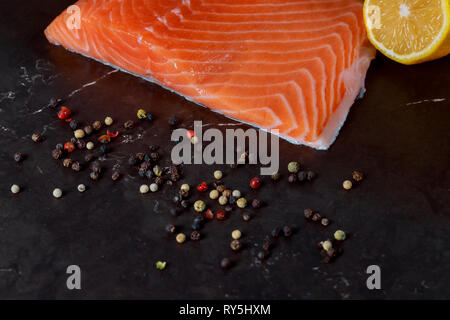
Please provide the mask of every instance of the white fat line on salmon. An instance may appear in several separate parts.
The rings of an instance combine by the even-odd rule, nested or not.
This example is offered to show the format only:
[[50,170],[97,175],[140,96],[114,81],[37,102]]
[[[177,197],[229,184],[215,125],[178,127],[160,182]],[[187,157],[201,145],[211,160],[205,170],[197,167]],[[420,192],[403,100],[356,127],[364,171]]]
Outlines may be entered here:
[[[249,164],[260,164],[266,166],[260,168],[260,175],[271,175],[277,172],[279,168],[279,133],[276,129],[270,130],[270,144],[268,139],[268,131],[251,128],[244,130],[240,128],[236,129],[225,129],[225,137],[222,131],[216,128],[209,128],[203,132],[203,128],[202,121],[194,121],[194,127],[193,134],[184,129],[177,129],[172,132],[171,140],[178,143],[172,148],[171,155],[171,159],[174,164],[227,164],[231,165],[242,164],[248,159]],[[210,142],[203,148],[203,141]],[[242,151],[248,150],[247,156]],[[269,143],[270,145],[270,156],[268,152]],[[236,155],[236,151],[242,153]]]
[[436,98],[434,99],[426,99],[413,102],[407,103],[406,104],[407,106],[411,105],[422,104],[420,103],[431,102],[435,102],[433,103],[441,102],[446,100],[446,98]]
[[81,91],[85,88],[96,84],[97,82],[118,71],[119,70],[115,69],[107,73],[95,80],[91,82],[87,83],[83,85],[79,88],[71,92],[67,97],[69,98],[73,96],[75,94]]

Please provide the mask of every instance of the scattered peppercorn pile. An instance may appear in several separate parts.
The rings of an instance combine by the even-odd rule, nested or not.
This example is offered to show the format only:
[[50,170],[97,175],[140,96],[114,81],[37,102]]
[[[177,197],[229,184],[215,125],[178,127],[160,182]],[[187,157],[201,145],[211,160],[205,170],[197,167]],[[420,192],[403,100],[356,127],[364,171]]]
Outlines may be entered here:
[[[225,185],[222,179],[227,174],[217,169],[213,174],[213,182],[202,181],[194,183],[195,189],[187,182],[182,183],[173,197],[173,207],[168,210],[172,216],[177,216],[192,207],[193,216],[190,236],[178,232],[179,227],[169,223],[165,229],[169,234],[173,234],[176,242],[182,245],[186,240],[199,241],[203,238],[201,231],[210,220],[224,221],[233,211],[240,210],[244,222],[250,221],[252,217],[251,210],[246,210],[250,203],[252,210],[257,210],[266,204],[260,198],[253,198],[249,202],[245,196],[246,190],[241,190]],[[106,116],[103,122],[98,120],[83,126],[74,118],[71,109],[63,105],[60,99],[52,98],[49,105],[53,109],[59,107],[57,117],[66,123],[74,136],[58,144],[51,152],[53,159],[60,161],[63,167],[70,168],[75,172],[79,172],[88,167],[90,180],[99,180],[104,172],[99,159],[112,151],[110,147],[122,132],[132,130],[136,123],[132,120],[128,120],[121,125],[115,124],[113,118]],[[164,167],[160,163],[161,156],[157,145],[150,145],[148,150],[130,154],[127,161],[129,166],[135,170],[139,176],[150,181],[140,185],[138,189],[141,194],[154,193],[158,191],[165,185],[173,188],[182,178],[182,167],[174,164]],[[318,246],[324,262],[330,263],[343,253],[342,243],[346,238],[345,232],[337,229],[332,238],[320,242]],[[286,238],[290,238],[294,232],[292,227],[285,225],[275,227],[264,239],[260,250],[256,255],[256,259],[261,262],[269,258],[277,240],[282,235]],[[315,172],[302,168],[299,162],[293,161],[287,165],[288,176],[287,180],[290,184],[312,182],[317,176]],[[326,228],[330,224],[330,220],[311,209],[305,209],[303,213],[306,220]],[[230,249],[235,252],[245,249],[241,239],[244,235],[238,228],[231,232]],[[154,115],[140,108],[137,112],[137,121],[154,121]],[[261,177],[254,177],[248,183],[249,190],[256,190],[264,186]],[[231,170],[246,164],[250,154],[244,151],[239,158],[237,165],[230,165]],[[226,257],[220,261],[220,266],[225,269],[234,265],[233,259]],[[352,178],[355,184],[361,183],[364,177],[360,171],[353,171]],[[186,136],[194,145],[198,140],[194,131],[187,130]],[[46,139],[40,133],[34,133],[30,136],[33,142],[38,143]],[[197,195],[205,192],[214,203],[208,204],[201,199],[197,199]],[[115,167],[110,177],[114,181],[120,180],[121,172]],[[179,119],[172,115],[169,120],[169,126],[174,129],[179,123]],[[61,198],[65,193],[59,188],[55,188],[52,193],[55,198]],[[350,180],[345,180],[342,187],[346,190],[351,190],[354,183]],[[21,162],[27,158],[18,151],[14,156],[14,161]],[[72,154],[84,152],[84,161],[74,160]],[[13,184],[10,190],[14,195],[20,192],[20,186]],[[155,268],[162,270],[166,268],[166,262],[158,261]],[[280,180],[281,174],[277,172],[270,177],[274,183]],[[81,193],[88,189],[84,184],[79,184],[76,189]]]

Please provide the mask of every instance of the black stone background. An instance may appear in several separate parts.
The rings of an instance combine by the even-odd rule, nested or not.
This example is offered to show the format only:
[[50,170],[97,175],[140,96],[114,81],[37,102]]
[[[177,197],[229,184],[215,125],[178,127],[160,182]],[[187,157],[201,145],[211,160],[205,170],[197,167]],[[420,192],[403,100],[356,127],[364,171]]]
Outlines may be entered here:
[[[260,169],[255,165],[233,170],[225,166],[184,166],[184,180],[192,185],[204,180],[211,180],[212,172],[219,167],[224,171],[226,185],[246,191],[247,197],[259,196],[266,204],[249,223],[243,223],[239,210],[224,222],[214,221],[205,226],[203,240],[179,245],[163,231],[165,224],[172,221],[188,233],[193,214],[188,211],[175,220],[168,213],[175,190],[166,186],[159,193],[142,196],[137,192],[142,180],[125,164],[129,152],[146,151],[149,144],[161,144],[165,166],[170,162],[169,115],[176,115],[182,120],[181,127],[190,128],[196,119],[225,130],[220,124],[232,122],[156,85],[121,72],[112,72],[111,68],[49,44],[43,35],[43,30],[72,0],[34,1],[0,1],[0,298],[102,298],[201,299],[223,298],[306,299],[378,298],[399,299],[450,298],[449,202],[450,180],[449,161],[450,157],[449,110],[450,58],[414,66],[403,66],[378,55],[368,71],[365,97],[355,103],[335,144],[327,151],[317,151],[282,141],[280,146],[281,170],[285,173],[288,161],[297,160],[320,175],[311,185],[288,185],[286,178],[274,185],[265,177],[262,188],[256,192],[248,191],[248,182]],[[94,183],[89,180],[87,170],[76,174],[51,158],[50,152],[56,143],[66,141],[72,135],[67,125],[56,118],[55,111],[44,108],[52,96],[67,97],[66,103],[75,113],[75,118],[85,123],[111,115],[118,123],[134,118],[138,106],[151,110],[157,119],[152,123],[142,122],[132,133],[133,143],[123,143],[123,136],[112,145],[113,151],[103,163],[106,169],[103,179]],[[254,263],[258,244],[273,227],[285,224],[296,225],[296,231],[292,238],[279,240],[269,259],[261,265]],[[321,264],[316,244],[339,228],[346,230],[350,236],[343,245],[344,253],[334,264]],[[69,291],[66,287],[66,267],[73,263],[82,268],[82,291]],[[380,265],[382,272],[382,291],[369,291],[366,287],[366,267],[372,264]],[[301,212],[309,206],[331,219],[333,224],[325,228],[305,222]],[[366,172],[367,178],[350,192],[343,191],[341,185],[355,168]],[[235,255],[229,247],[230,233],[236,227],[244,233],[245,250]],[[115,184],[109,177],[114,164],[119,164],[126,175]],[[237,264],[225,273],[218,265],[223,256],[232,257]],[[34,145],[29,136],[37,130],[47,137],[43,143]],[[11,157],[18,150],[28,157],[22,164],[15,164]],[[51,194],[54,187],[61,187],[66,195],[57,201]],[[8,190],[13,183],[21,185],[24,191],[14,196]],[[158,259],[169,262],[163,273],[153,266]],[[88,190],[82,195],[75,190],[78,183],[88,184]],[[68,94],[79,88],[83,89],[67,98]],[[82,87],[97,79],[96,85]],[[434,102],[430,99],[446,99]]]

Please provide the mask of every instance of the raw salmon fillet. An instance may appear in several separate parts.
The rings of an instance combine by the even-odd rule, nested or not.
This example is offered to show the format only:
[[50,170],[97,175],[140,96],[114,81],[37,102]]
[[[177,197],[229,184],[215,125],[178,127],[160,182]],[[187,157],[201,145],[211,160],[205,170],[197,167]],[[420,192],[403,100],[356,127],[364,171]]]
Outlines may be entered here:
[[354,101],[363,87],[366,73],[375,51],[367,41],[362,13],[363,2],[358,0],[131,0],[81,0],[75,4],[80,10],[79,28],[73,23],[75,11],[65,11],[52,22],[44,32],[50,42],[157,83],[221,114],[266,130],[277,129],[280,136],[294,143],[307,145],[319,149],[326,149],[332,144]]

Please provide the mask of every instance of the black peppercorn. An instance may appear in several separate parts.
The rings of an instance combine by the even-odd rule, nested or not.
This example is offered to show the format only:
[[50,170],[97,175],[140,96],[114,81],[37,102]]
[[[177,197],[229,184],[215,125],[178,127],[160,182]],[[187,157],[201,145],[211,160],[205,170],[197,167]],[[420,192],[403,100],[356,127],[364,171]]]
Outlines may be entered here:
[[63,166],[67,168],[71,166],[73,161],[72,159],[68,158],[67,158],[63,160]]
[[154,116],[150,113],[147,113],[146,116],[148,120],[153,121],[154,120]]
[[321,220],[322,218],[320,214],[321,213],[314,213],[312,217],[312,221],[317,222]]
[[280,173],[277,172],[273,174],[272,173],[271,178],[274,182],[275,181],[279,180],[280,177]]
[[131,120],[129,120],[124,123],[124,127],[125,129],[129,129],[133,128],[134,124],[135,123]]
[[90,178],[95,181],[96,179],[97,181],[99,177],[99,173],[95,172],[91,172],[90,174]]
[[274,238],[278,238],[280,234],[281,230],[279,227],[274,227],[276,228],[272,229],[271,234],[272,237]]
[[232,196],[231,196],[228,201],[230,205],[234,205],[237,201],[237,198]]
[[268,254],[264,251],[259,251],[257,255],[257,257],[259,260],[263,260],[266,259],[267,255]]
[[179,120],[176,116],[172,116],[170,117],[168,122],[171,127],[174,127],[178,125],[179,121]]
[[180,174],[178,169],[175,165],[171,165],[169,169],[170,179],[175,182],[179,180],[180,178]]
[[358,171],[355,170],[352,175],[352,178],[357,182],[361,182],[359,181],[363,180],[364,176],[362,172]]
[[256,209],[260,208],[262,204],[262,201],[260,199],[254,198],[256,199],[253,199],[252,203],[252,207]]
[[95,155],[91,153],[89,153],[84,156],[84,160],[87,162],[91,162],[95,157]]
[[251,220],[251,215],[249,214],[250,213],[244,212],[242,216],[242,217],[244,221],[248,221]]
[[157,162],[159,160],[160,156],[158,152],[151,152],[150,154],[150,158],[155,162]]
[[316,176],[316,173],[310,170],[308,171],[307,172],[307,179],[308,181],[312,181]]
[[191,233],[190,238],[191,240],[196,241],[200,240],[201,235],[199,231],[195,230]]
[[128,161],[129,165],[133,166],[137,164],[138,162],[138,160],[135,155],[131,155],[128,159]]
[[159,148],[159,146],[157,145],[151,145],[150,148],[151,151],[153,152],[158,150]]
[[107,151],[109,151],[107,146],[103,144],[103,145],[100,146],[99,151],[101,154],[105,154],[109,152]]
[[97,161],[95,161],[91,163],[90,167],[92,171],[98,174],[101,172],[101,166],[99,162]]
[[147,172],[146,170],[145,176],[150,179],[154,176],[153,171],[152,170],[148,170]]
[[328,226],[329,224],[329,219],[325,218],[322,218],[321,220],[321,224],[324,226]]
[[71,166],[72,170],[77,171],[75,172],[79,172],[81,169],[81,165],[78,161],[74,161],[76,162],[73,162]]
[[82,150],[83,149],[86,147],[86,142],[82,139],[78,139],[76,142],[76,144],[77,148]]
[[164,179],[161,177],[156,177],[154,181],[156,184],[161,185],[164,183]]
[[146,173],[147,170],[144,168],[139,168],[138,172],[139,176],[144,177],[145,177]]
[[273,244],[271,240],[269,239],[265,239],[263,242],[262,246],[263,250],[268,251],[272,248]]
[[62,149],[54,149],[52,152],[52,157],[56,160],[60,159],[63,153]]
[[64,150],[64,145],[62,143],[58,143],[55,147],[55,149],[62,150]]
[[144,159],[146,154],[142,152],[139,152],[135,154],[136,159],[140,162],[142,162]]
[[306,219],[310,219],[313,215],[313,210],[311,209],[305,209],[304,211],[304,215]]
[[76,130],[78,126],[78,124],[76,120],[72,120],[69,122],[69,126],[72,130]]
[[230,268],[231,267],[231,263],[230,259],[226,258],[223,258],[220,263],[221,268],[226,269]]
[[189,207],[190,206],[190,202],[187,200],[182,200],[180,203],[181,207],[185,208],[185,209]]
[[233,209],[231,206],[227,205],[224,209],[226,213],[231,213]]
[[97,120],[98,121],[94,121],[92,125],[92,128],[96,131],[100,130],[102,127],[102,122]]
[[295,183],[297,180],[297,175],[295,174],[290,174],[288,177],[288,182],[291,183]]
[[119,179],[120,177],[120,173],[116,171],[116,172],[113,173],[111,177],[113,181],[115,181]]
[[77,138],[73,137],[70,139],[71,144],[72,143],[75,144],[77,142]]
[[61,102],[62,104],[62,99],[57,99],[59,98],[52,97],[49,101],[48,107],[53,108],[57,107]]
[[93,131],[93,130],[92,126],[88,125],[83,128],[83,129],[86,134],[87,135],[91,135]]
[[[147,170],[151,167],[151,165],[150,161],[145,160],[140,164],[140,168]],[[144,158],[144,160],[146,156],[147,158],[147,154]]]
[[284,226],[283,229],[283,233],[285,237],[290,237],[292,235],[292,231],[290,227],[288,226]]
[[37,143],[42,141],[43,139],[42,135],[38,133],[33,133],[32,136],[32,140]]
[[307,180],[307,172],[305,171],[299,171],[297,175],[298,179],[298,181],[303,182]]
[[24,158],[22,154],[23,153],[18,152],[16,153],[15,153],[13,157],[15,162],[21,162]]
[[172,224],[168,224],[167,226],[166,224],[165,230],[170,233],[175,233],[176,229],[176,227]]
[[230,246],[233,251],[239,251],[242,247],[242,243],[238,240],[236,239],[231,241]]

